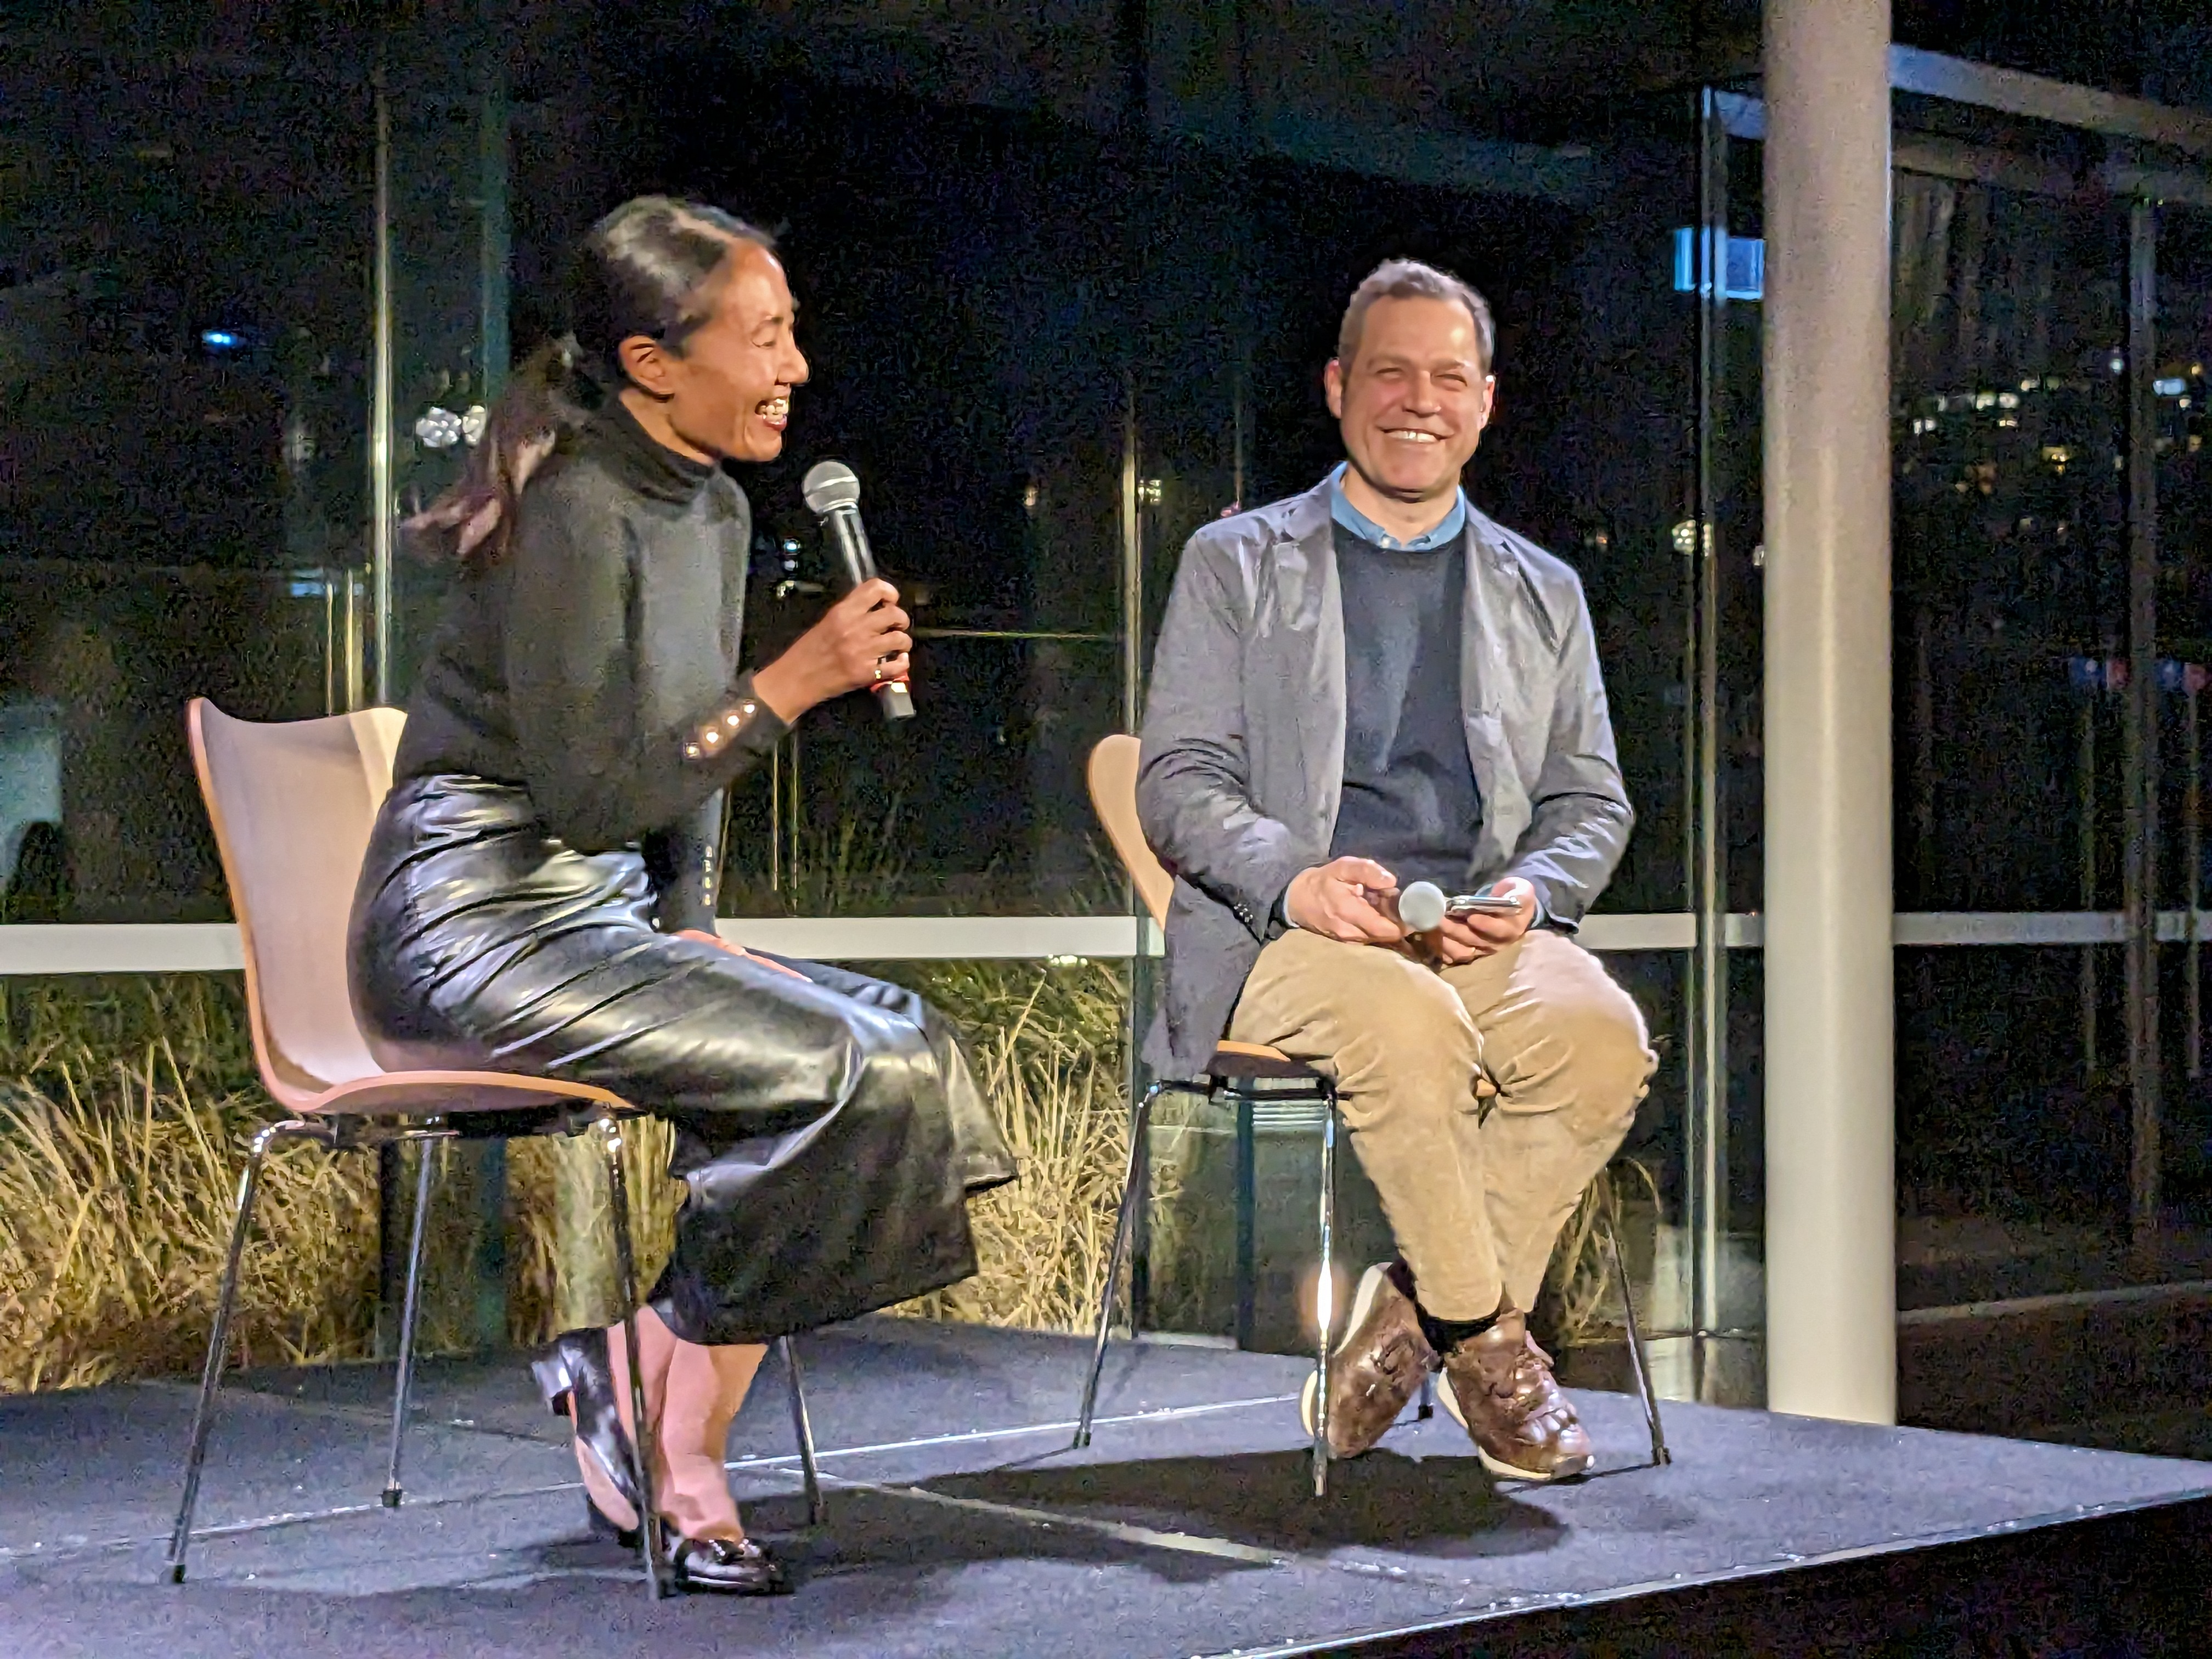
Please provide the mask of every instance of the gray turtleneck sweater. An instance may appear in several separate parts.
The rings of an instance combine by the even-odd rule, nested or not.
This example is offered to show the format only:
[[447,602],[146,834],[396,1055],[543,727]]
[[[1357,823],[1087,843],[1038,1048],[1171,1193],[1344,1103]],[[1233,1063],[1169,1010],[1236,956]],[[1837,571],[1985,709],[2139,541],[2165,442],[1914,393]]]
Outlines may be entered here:
[[663,906],[663,925],[712,926],[713,855],[720,792],[768,753],[787,727],[757,696],[738,663],[750,529],[749,504],[726,472],[671,453],[650,438],[614,400],[530,480],[503,556],[465,573],[451,598],[414,691],[394,773],[401,780],[439,773],[464,773],[526,788],[550,833],[583,853],[639,844],[676,907]]

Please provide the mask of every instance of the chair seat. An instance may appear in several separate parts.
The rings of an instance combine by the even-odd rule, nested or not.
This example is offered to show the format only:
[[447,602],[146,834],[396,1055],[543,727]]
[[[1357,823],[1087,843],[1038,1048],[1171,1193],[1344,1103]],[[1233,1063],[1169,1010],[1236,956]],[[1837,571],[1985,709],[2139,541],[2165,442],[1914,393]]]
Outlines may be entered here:
[[1276,1079],[1318,1083],[1324,1080],[1322,1073],[1269,1045],[1225,1041],[1218,1042],[1207,1066],[1207,1075],[1217,1079]]
[[380,1073],[330,1087],[298,1107],[302,1117],[488,1116],[538,1110],[582,1121],[643,1115],[641,1109],[608,1091],[591,1085],[510,1073],[457,1070],[412,1070]]

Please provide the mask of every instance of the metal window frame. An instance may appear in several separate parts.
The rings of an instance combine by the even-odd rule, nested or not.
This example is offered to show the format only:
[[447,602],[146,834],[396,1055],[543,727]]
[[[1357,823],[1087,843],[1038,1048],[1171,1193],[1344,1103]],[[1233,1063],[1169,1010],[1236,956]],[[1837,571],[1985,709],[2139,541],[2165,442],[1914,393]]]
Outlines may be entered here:
[[2151,143],[2193,155],[2212,158],[2212,116],[1893,43],[1890,50],[1891,88],[2112,137]]
[[[1162,955],[1160,931],[1147,919],[1109,915],[1086,916],[927,916],[720,919],[718,931],[732,942],[817,961],[1127,959]],[[237,971],[244,965],[238,933],[232,922],[15,924],[0,926],[0,976]],[[2123,912],[1923,912],[1896,915],[1893,936],[1897,947],[2052,947],[2124,945],[2130,935]],[[1686,911],[1600,914],[1584,920],[1578,941],[1597,953],[1692,952],[1698,945],[1698,915]],[[2156,915],[2156,938],[2165,943],[2212,941],[2212,911],[2166,910]],[[1763,945],[1760,915],[1737,911],[1722,918],[1727,949],[1757,950]]]
[[[1893,43],[1890,50],[1890,88],[2112,137],[2152,143],[2191,155],[2212,157],[2212,116]],[[1731,137],[1762,140],[1765,135],[1764,100],[1755,93],[1723,91],[1715,94],[1718,111]]]

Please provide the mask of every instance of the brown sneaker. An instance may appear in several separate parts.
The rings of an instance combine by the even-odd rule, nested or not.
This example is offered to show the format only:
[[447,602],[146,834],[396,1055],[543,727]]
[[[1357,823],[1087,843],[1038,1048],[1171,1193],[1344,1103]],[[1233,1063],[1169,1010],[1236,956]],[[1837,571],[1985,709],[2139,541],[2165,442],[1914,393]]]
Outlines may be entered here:
[[1468,1429],[1485,1467],[1499,1477],[1539,1481],[1565,1480],[1585,1474],[1594,1459],[1591,1441],[1553,1374],[1551,1360],[1528,1334],[1524,1315],[1509,1309],[1486,1330],[1458,1344],[1442,1362],[1447,1385],[1440,1393],[1447,1410]]
[[[1364,1454],[1390,1429],[1437,1359],[1421,1331],[1413,1304],[1396,1283],[1387,1264],[1368,1268],[1358,1284],[1346,1334],[1332,1355],[1327,1439],[1331,1456],[1343,1460]],[[1318,1377],[1309,1376],[1301,1399],[1302,1415],[1309,1435],[1314,1431]]]

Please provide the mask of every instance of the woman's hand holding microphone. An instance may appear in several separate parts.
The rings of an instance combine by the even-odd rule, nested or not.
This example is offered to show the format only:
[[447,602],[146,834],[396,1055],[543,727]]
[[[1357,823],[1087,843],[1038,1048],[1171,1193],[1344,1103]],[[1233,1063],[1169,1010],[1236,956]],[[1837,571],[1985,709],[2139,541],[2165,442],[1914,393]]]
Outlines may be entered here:
[[898,606],[896,589],[879,578],[866,581],[844,596],[775,661],[755,672],[753,690],[787,725],[817,704],[851,691],[907,679],[912,642],[908,614]]

